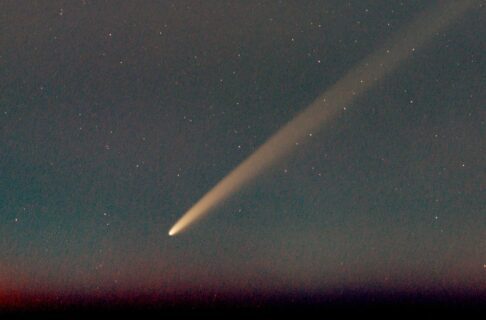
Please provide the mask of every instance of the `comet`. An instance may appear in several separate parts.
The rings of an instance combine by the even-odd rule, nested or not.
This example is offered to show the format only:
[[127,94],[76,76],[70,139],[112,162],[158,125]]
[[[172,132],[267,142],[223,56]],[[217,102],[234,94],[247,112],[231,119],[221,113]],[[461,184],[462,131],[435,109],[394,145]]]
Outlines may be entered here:
[[333,85],[318,97],[303,111],[285,125],[217,184],[180,218],[169,231],[169,236],[174,236],[205,216],[213,210],[220,204],[278,161],[295,150],[298,144],[308,138],[310,133],[315,132],[344,112],[360,95],[373,87],[398,68],[401,63],[411,56],[437,34],[463,15],[473,5],[474,1],[462,1],[447,1],[422,13],[405,29],[399,32],[382,47],[365,58]]

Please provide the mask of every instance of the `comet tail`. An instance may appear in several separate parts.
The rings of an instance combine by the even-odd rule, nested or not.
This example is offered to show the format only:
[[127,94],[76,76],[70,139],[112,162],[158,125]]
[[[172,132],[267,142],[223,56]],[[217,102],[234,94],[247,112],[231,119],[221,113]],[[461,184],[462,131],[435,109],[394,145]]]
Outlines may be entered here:
[[427,41],[467,11],[475,1],[460,0],[444,2],[420,15],[407,29],[400,32],[383,47],[367,57],[315,100],[310,106],[283,127],[223,179],[205,195],[176,222],[169,232],[170,236],[176,235],[187,227],[207,214],[218,205],[278,160],[293,151],[298,141],[303,141],[311,132],[315,132],[326,123],[335,118],[361,94],[368,90],[398,67],[400,63],[410,56]]

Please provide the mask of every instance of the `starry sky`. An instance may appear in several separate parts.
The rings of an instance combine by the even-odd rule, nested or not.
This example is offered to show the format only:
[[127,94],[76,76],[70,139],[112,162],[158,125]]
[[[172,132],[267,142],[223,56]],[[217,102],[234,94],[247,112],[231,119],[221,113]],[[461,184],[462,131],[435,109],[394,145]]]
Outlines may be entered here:
[[98,295],[153,292],[157,294],[243,292],[322,292],[362,289],[420,291],[429,290],[486,292],[485,135],[486,68],[484,58],[486,21],[483,1],[414,52],[396,70],[353,102],[344,112],[313,135],[309,141],[221,205],[211,215],[180,236],[168,238],[167,231],[196,201],[278,130],[361,61],[428,8],[442,3],[433,1],[54,1],[0,1],[0,297],[14,292]]

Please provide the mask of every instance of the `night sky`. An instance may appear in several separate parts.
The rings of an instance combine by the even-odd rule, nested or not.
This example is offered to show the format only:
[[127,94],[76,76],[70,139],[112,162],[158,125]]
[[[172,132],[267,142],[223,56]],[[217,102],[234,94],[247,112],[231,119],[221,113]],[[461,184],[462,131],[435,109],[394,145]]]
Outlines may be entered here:
[[202,196],[276,132],[337,81],[427,9],[444,3],[429,1],[45,1],[0,1],[0,297],[16,294],[57,294],[118,295],[144,293],[168,296],[181,292],[211,294],[344,292],[352,290],[471,292],[486,293],[485,119],[486,71],[484,56],[486,33],[485,5],[481,1],[404,60],[397,69],[362,95],[294,152],[276,164],[183,234],[169,238],[167,231]]

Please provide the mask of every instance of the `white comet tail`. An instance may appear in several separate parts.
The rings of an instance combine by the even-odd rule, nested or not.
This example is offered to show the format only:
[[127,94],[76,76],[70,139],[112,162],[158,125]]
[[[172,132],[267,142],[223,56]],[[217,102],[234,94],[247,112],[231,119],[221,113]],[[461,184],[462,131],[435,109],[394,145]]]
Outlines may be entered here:
[[396,69],[402,62],[427,41],[467,11],[475,1],[446,1],[420,15],[406,30],[400,32],[383,47],[367,57],[320,96],[306,109],[283,127],[215,186],[181,217],[169,231],[170,236],[176,235],[207,214],[219,204],[261,173],[278,160],[292,152],[296,148],[297,142],[302,141],[308,136],[309,132],[315,132],[342,112],[359,96]]

